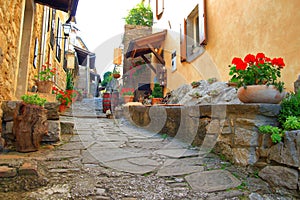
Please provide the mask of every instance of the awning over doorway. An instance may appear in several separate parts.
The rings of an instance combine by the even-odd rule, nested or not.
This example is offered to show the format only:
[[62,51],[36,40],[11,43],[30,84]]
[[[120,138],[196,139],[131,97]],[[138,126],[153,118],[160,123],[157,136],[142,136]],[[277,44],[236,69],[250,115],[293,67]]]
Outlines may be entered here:
[[166,35],[168,30],[164,30],[164,31],[156,33],[146,36],[135,39],[131,41],[130,41],[127,52],[126,53],[126,58],[135,58],[140,56],[143,58],[145,54],[152,53],[156,56],[160,63],[163,65],[165,64],[164,60],[161,56],[160,53],[162,50],[163,43],[165,40]]
[[76,46],[74,46],[75,52],[76,52],[79,64],[79,65],[83,66],[87,66],[87,58],[89,54],[89,67],[90,69],[94,69],[95,67],[95,63],[96,57],[95,53],[93,53],[89,51]]
[[79,0],[34,0],[35,2],[36,3],[37,3],[48,6],[55,9],[70,13],[70,19],[76,15],[76,12]]

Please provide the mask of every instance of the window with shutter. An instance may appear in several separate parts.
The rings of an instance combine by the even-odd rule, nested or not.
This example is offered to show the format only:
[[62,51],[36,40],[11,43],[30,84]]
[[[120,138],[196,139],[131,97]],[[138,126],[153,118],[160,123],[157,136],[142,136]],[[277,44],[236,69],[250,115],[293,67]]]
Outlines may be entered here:
[[60,20],[58,17],[57,30],[57,35],[56,50],[56,57],[59,62],[61,61],[61,54],[62,38],[62,25]]
[[181,61],[185,61],[190,62],[199,56],[204,52],[204,48],[203,47],[207,44],[206,29],[205,4],[205,0],[201,0],[201,3],[195,6],[195,7],[188,16],[186,20],[184,22],[184,35],[183,33],[184,38],[182,44],[182,53],[186,56],[185,60],[182,55],[182,57]]

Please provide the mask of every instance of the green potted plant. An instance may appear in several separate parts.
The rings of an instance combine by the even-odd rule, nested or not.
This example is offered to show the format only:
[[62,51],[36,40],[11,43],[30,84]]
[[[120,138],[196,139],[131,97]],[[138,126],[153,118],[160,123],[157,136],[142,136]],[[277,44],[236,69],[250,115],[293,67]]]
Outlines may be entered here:
[[37,86],[38,92],[43,93],[51,93],[53,84],[53,78],[56,74],[57,69],[50,66],[52,65],[48,63],[44,65],[42,65],[42,70],[34,77],[37,78],[33,81],[35,81]]
[[22,101],[15,111],[13,123],[13,132],[16,138],[16,150],[20,152],[29,152],[38,150],[42,137],[48,133],[47,111],[44,107],[45,102],[46,104],[46,99],[39,97],[37,93],[33,95],[22,95]]
[[162,102],[163,98],[163,93],[161,85],[159,83],[155,83],[154,86],[152,93],[153,99],[152,97],[152,102],[153,106],[154,104],[158,104]]
[[232,76],[230,80],[230,84],[235,84],[238,89],[237,93],[238,97],[242,102],[247,103],[279,103],[284,97],[286,93],[284,91],[284,83],[278,80],[281,76],[281,70],[285,65],[285,64],[282,58],[272,58],[267,57],[262,53],[257,53],[257,56],[250,54],[246,55],[244,59],[239,58],[235,57],[232,61],[232,65],[229,65],[230,69],[229,75]]
[[134,98],[134,88],[122,88],[120,94],[123,98],[124,100],[124,102],[125,104],[129,102],[133,102]]
[[120,78],[121,74],[120,76],[120,72],[118,68],[116,67],[114,67],[114,69],[112,73],[114,78],[116,79]]

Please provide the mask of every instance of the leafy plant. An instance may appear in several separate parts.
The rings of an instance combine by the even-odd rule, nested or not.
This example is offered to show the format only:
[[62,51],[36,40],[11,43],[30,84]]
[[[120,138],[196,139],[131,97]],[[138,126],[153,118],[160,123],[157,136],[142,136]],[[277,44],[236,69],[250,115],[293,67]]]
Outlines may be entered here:
[[102,80],[101,84],[104,88],[112,79],[112,72],[108,71],[105,73],[104,72],[103,78],[103,82]]
[[300,117],[300,90],[296,93],[290,93],[282,100],[281,104],[281,108],[278,119],[281,124],[285,124],[284,123],[290,115],[291,116]]
[[67,73],[66,82],[66,90],[73,90],[74,88],[74,86],[72,74],[69,70]]
[[51,66],[52,65],[48,63],[44,65],[42,65],[42,70],[38,73],[39,74],[35,76],[36,78],[42,81],[52,81],[52,80],[55,75],[57,70],[56,68],[52,68]]
[[152,91],[152,96],[155,98],[163,98],[163,93],[162,88],[159,83],[155,83],[154,86],[153,93]]
[[232,76],[230,82],[237,83],[237,88],[242,86],[246,88],[248,84],[249,85],[273,85],[281,92],[283,91],[284,83],[276,79],[281,77],[281,70],[285,65],[285,64],[282,58],[275,58],[271,59],[267,57],[262,53],[258,53],[256,56],[249,54],[243,59],[235,57],[232,61],[232,65],[229,65],[230,69],[229,75]]
[[284,130],[299,130],[300,128],[300,119],[294,116],[291,116],[287,117],[287,118],[283,125]]
[[21,98],[22,99],[24,103],[28,104],[41,106],[43,107],[47,101],[45,98],[38,97],[40,96],[37,94],[33,94],[35,95],[22,95]]
[[153,13],[149,4],[146,6],[144,5],[144,1],[142,0],[142,1],[129,11],[128,15],[125,18],[125,20],[126,24],[135,25],[139,25],[151,27],[153,24]]
[[284,131],[278,127],[274,127],[269,125],[262,125],[264,126],[260,126],[259,129],[260,132],[266,134],[271,134],[271,139],[273,143],[277,143],[282,141],[282,137],[284,136]]
[[129,96],[133,96],[134,94],[134,88],[122,88],[120,94],[122,96],[128,95]]

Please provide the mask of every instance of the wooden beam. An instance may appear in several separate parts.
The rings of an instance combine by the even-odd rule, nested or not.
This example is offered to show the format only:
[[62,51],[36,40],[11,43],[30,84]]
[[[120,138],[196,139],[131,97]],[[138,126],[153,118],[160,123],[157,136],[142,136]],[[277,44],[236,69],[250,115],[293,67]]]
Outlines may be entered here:
[[141,56],[146,63],[151,69],[156,75],[156,70],[152,64],[150,62],[145,56],[146,55],[141,55]]
[[151,44],[147,44],[147,45],[151,50],[152,52],[163,66],[164,64],[165,66],[165,62],[163,58],[156,52],[154,48]]

